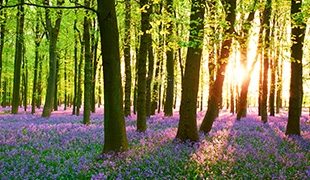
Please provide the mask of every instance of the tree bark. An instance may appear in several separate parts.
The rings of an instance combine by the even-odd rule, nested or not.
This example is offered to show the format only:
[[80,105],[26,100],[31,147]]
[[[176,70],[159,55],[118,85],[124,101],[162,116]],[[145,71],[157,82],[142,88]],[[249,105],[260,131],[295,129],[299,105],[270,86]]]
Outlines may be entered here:
[[177,132],[176,138],[182,141],[188,140],[192,141],[196,141],[199,139],[197,127],[196,114],[197,96],[198,92],[199,80],[199,75],[202,52],[203,41],[204,35],[203,31],[204,23],[203,24],[204,19],[205,9],[203,0],[193,0],[191,8],[190,25],[190,35],[189,40],[192,44],[192,46],[188,47],[188,51],[186,59],[184,78],[182,86],[182,93],[180,111],[180,119]]
[[[45,10],[46,22],[47,29],[49,40],[49,72],[47,89],[46,94],[44,107],[42,115],[42,117],[50,117],[53,108],[53,104],[55,91],[56,76],[57,56],[57,52],[56,54],[57,48],[57,42],[60,29],[61,22],[62,16],[62,10],[58,10],[57,13],[57,18],[54,26],[53,27],[49,8]],[[56,5],[60,6],[64,3],[62,0],[58,0]],[[44,0],[44,4],[47,5],[49,4],[49,0]]]
[[264,54],[263,65],[264,68],[263,73],[262,92],[261,112],[261,119],[263,123],[266,123],[268,120],[267,106],[268,88],[268,77],[269,67],[270,47],[270,26],[271,6],[271,0],[267,0],[265,6],[265,8],[263,14],[261,14],[262,18],[261,32],[260,36],[262,36],[263,29],[265,29],[264,42],[264,44],[263,49],[264,47],[263,56]]
[[122,151],[127,150],[128,146],[125,125],[123,106],[122,86],[121,81],[120,59],[119,46],[119,38],[114,0],[97,0],[98,6],[98,17],[100,30],[101,42],[101,46],[103,54],[103,61],[104,83],[104,145],[103,152],[116,151]]
[[[148,74],[147,78],[146,93],[146,116],[149,117],[150,117],[151,113],[151,104],[152,100],[151,87],[153,79],[154,69],[154,59],[153,48],[151,44],[149,47],[148,45]],[[149,42],[152,42],[152,37],[153,36],[149,35]]]
[[144,11],[141,11],[141,30],[143,34],[140,37],[140,44],[138,60],[138,80],[137,101],[137,131],[144,132],[145,132],[147,128],[146,119],[147,116],[146,111],[146,83],[147,85],[146,78],[146,67],[147,57],[148,47],[151,46],[150,37],[149,39],[150,34],[147,34],[147,32],[150,28],[149,19],[151,9],[146,8],[150,6],[147,6],[150,0],[141,0],[140,3],[140,8],[145,8]]
[[[92,64],[90,41],[90,23],[89,14],[87,10],[84,18],[84,22],[83,26],[84,26],[83,40],[85,44],[85,54],[84,61],[85,59],[84,70],[84,103],[83,122],[84,124],[89,125],[90,123],[91,102],[92,94],[91,95],[92,90],[92,68],[91,70]],[[89,0],[85,0],[83,4],[87,7],[91,6]]]
[[298,1],[292,0],[291,3],[291,22],[292,32],[291,37],[294,42],[291,48],[291,70],[290,89],[289,108],[288,119],[288,123],[286,129],[286,135],[300,135],[300,119],[302,107],[303,92],[302,71],[303,44],[305,36],[305,31],[306,27],[305,23],[302,19],[298,19],[294,16],[301,12],[302,1]]
[[[166,63],[167,79],[166,100],[165,98],[164,112],[165,116],[172,116],[173,114],[173,101],[174,95],[173,97],[174,91],[174,58],[173,56],[174,52],[173,47],[171,47],[169,46],[169,42],[172,42],[173,34],[173,24],[171,19],[169,23],[168,22],[168,27],[167,42],[166,40],[167,45],[166,58],[167,58]],[[167,2],[167,11],[171,17],[172,19],[173,17],[173,0],[166,0]]]
[[125,105],[124,110],[124,114],[126,117],[131,115],[131,87],[132,83],[131,70],[131,44],[130,46],[131,40],[131,35],[130,31],[131,27],[131,2],[130,0],[126,0],[125,3],[125,34],[124,51],[125,71],[125,98],[124,103]]
[[211,92],[212,92],[208,102],[208,107],[207,111],[200,128],[200,131],[204,133],[209,133],[211,130],[213,123],[215,119],[218,115],[221,104],[221,100],[220,96],[222,96],[223,86],[225,75],[226,67],[228,63],[228,58],[229,58],[232,41],[232,36],[231,36],[234,32],[234,25],[236,17],[235,13],[236,5],[236,0],[225,0],[227,1],[223,1],[224,8],[228,8],[226,11],[226,21],[230,24],[229,28],[224,32],[227,36],[223,43],[220,56],[217,63],[219,67],[218,68],[216,72],[216,78],[212,87]]
[[[12,114],[17,114],[18,112],[18,107],[20,99],[20,80],[21,74],[20,76],[22,57],[23,57],[23,53],[24,33],[24,7],[22,6],[18,6],[17,18],[16,33],[15,55],[14,66],[14,80],[13,91],[12,110]],[[19,3],[23,3],[25,1],[23,0],[19,0]]]

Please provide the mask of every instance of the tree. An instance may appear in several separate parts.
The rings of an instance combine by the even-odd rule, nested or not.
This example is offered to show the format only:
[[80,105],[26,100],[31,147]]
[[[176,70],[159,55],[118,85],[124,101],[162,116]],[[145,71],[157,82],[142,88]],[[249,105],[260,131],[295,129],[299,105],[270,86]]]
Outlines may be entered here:
[[292,31],[291,38],[293,43],[291,47],[291,71],[290,88],[289,109],[288,118],[288,122],[286,130],[286,135],[300,135],[300,119],[302,107],[303,91],[302,72],[303,44],[305,36],[305,28],[306,26],[302,14],[301,9],[302,5],[302,1],[298,1],[292,0],[291,3],[291,23]]
[[[250,70],[246,68],[248,56],[247,52],[250,30],[252,26],[251,24],[254,19],[255,15],[255,10],[258,2],[259,1],[255,0],[253,4],[253,7],[247,18],[243,24],[242,27],[241,31],[242,37],[237,39],[239,39],[240,48],[241,60],[241,65],[246,69],[247,69],[247,73],[246,71],[247,76],[245,76],[242,82],[241,88],[240,92],[241,91],[236,104],[237,104],[237,120],[240,120],[241,118],[246,116],[247,112],[247,106],[248,90],[251,79],[251,75],[254,69],[254,66],[255,62],[250,66]],[[244,16],[244,15],[245,14],[241,15]]]
[[[167,85],[166,98],[164,106],[164,110],[165,116],[172,116],[173,114],[173,101],[174,95],[173,97],[174,91],[174,60],[173,53],[174,55],[173,47],[169,46],[169,42],[172,42],[173,32],[173,25],[172,20],[170,20],[167,26],[168,26],[167,43],[167,49],[166,53],[167,61],[166,65],[167,77]],[[173,0],[166,0],[167,6],[167,10],[169,14],[171,17],[169,18],[172,18],[174,13],[173,10]]]
[[[86,13],[84,19],[84,25],[83,23],[84,29],[83,38],[85,45],[85,53],[84,76],[84,108],[83,119],[83,123],[87,125],[90,124],[91,101],[92,83],[92,73],[91,64],[92,64],[90,44],[90,24],[89,13],[86,9]],[[90,4],[89,0],[85,0],[84,3],[87,8],[88,6],[89,8]]]
[[31,105],[32,105],[31,112],[33,114],[35,113],[36,101],[38,97],[38,91],[37,93],[38,87],[38,78],[39,60],[39,49],[42,38],[41,34],[40,33],[40,22],[41,24],[40,17],[40,12],[37,8],[36,14],[36,18],[35,35],[35,56],[34,71],[33,88],[32,96],[32,100]]
[[203,0],[193,0],[192,2],[190,20],[190,30],[189,45],[186,60],[184,77],[182,85],[182,90],[180,112],[180,119],[177,132],[176,138],[182,141],[188,140],[192,141],[196,141],[199,139],[197,127],[196,115],[197,93],[198,95],[199,77],[200,65],[202,54],[202,50],[204,34],[203,32],[204,22],[203,24],[204,18],[205,8]]
[[[42,117],[49,117],[53,108],[53,104],[55,92],[55,87],[56,79],[57,73],[56,75],[57,57],[57,44],[60,28],[62,16],[62,10],[57,10],[57,18],[54,26],[53,27],[51,16],[50,9],[46,9],[45,11],[45,15],[46,25],[49,42],[49,72],[47,89],[45,99],[44,109],[43,110]],[[60,6],[65,2],[63,0],[57,0],[57,5]],[[44,0],[44,5],[49,5],[49,0]]]
[[236,12],[236,0],[223,0],[222,3],[224,7],[226,10],[226,17],[225,19],[228,25],[226,26],[228,26],[225,31],[225,35],[226,35],[225,39],[223,42],[220,56],[218,60],[218,68],[216,74],[216,78],[212,87],[211,93],[211,97],[209,97],[208,106],[208,107],[207,111],[200,128],[200,131],[206,133],[210,132],[211,129],[214,121],[218,114],[221,103],[220,105],[221,100],[220,96],[222,96],[223,87],[223,83],[225,78],[225,74],[227,63],[228,65],[228,60],[230,53],[231,45],[233,40],[234,26],[235,21],[236,17],[235,10]]
[[262,93],[261,110],[260,108],[261,114],[261,118],[264,123],[266,123],[268,118],[267,111],[267,107],[268,87],[268,77],[269,65],[270,49],[269,51],[270,45],[270,26],[271,6],[271,0],[267,0],[265,4],[265,8],[263,14],[261,15],[262,17],[262,23],[261,32],[260,36],[262,36],[263,29],[265,29],[264,42],[264,47],[263,45],[264,50],[263,52],[264,56],[263,63],[263,70],[262,89]]
[[147,82],[146,81],[146,67],[147,59],[148,47],[151,46],[151,42],[149,36],[151,35],[146,32],[150,29],[149,19],[150,13],[151,13],[149,7],[149,0],[142,0],[140,1],[141,13],[141,30],[143,34],[140,37],[140,43],[138,59],[138,82],[137,103],[137,131],[143,132],[145,131],[147,127],[146,122],[146,86]]
[[[13,114],[17,114],[18,112],[18,108],[20,97],[20,80],[21,74],[20,76],[22,57],[23,59],[23,53],[24,33],[24,19],[25,21],[24,14],[24,8],[21,4],[20,6],[18,6],[17,18],[16,33],[15,56],[14,65],[14,82],[13,93],[12,108],[12,112]],[[24,0],[19,0],[19,3],[24,3]]]
[[123,106],[123,101],[121,79],[120,63],[119,42],[119,38],[116,15],[115,8],[115,0],[97,0],[98,6],[98,17],[100,32],[103,63],[104,81],[104,145],[103,152],[116,151],[122,151],[127,149],[128,147],[125,125]]
[[[2,77],[3,55],[3,49],[5,41],[4,41],[6,25],[6,20],[7,14],[5,10],[3,9],[4,10],[0,10],[0,17],[3,16],[3,18],[0,22],[0,97],[1,99],[2,91],[3,91],[1,87],[2,83]],[[3,0],[0,0],[0,6],[4,5]],[[7,4],[7,0],[5,0],[6,5]]]
[[124,51],[125,71],[125,96],[124,105],[125,103],[124,112],[125,116],[129,116],[131,113],[131,86],[132,82],[131,71],[131,48],[130,43],[131,35],[130,31],[131,27],[131,5],[130,0],[126,0],[125,3],[125,34]]

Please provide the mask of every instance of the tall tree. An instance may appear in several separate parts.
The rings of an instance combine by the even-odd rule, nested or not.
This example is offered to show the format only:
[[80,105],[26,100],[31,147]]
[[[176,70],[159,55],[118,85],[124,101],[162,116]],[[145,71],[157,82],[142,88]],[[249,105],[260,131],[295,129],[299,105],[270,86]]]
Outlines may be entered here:
[[126,0],[125,3],[125,34],[124,51],[125,71],[125,96],[124,105],[125,103],[124,111],[124,115],[126,116],[130,116],[131,112],[131,86],[132,82],[131,71],[131,45],[130,47],[131,39],[131,35],[130,31],[131,27],[131,2],[130,0]]
[[[13,114],[17,114],[18,112],[18,108],[20,97],[20,78],[21,64],[23,56],[24,33],[24,19],[25,21],[24,14],[24,8],[21,4],[20,6],[18,6],[17,18],[16,33],[15,56],[14,65],[14,82],[13,93],[12,108],[12,112]],[[24,3],[24,0],[19,0],[19,3]]]
[[[49,72],[47,89],[45,99],[44,109],[43,110],[42,117],[49,117],[51,114],[53,108],[53,104],[55,91],[56,76],[57,56],[57,44],[60,28],[62,17],[62,10],[57,10],[57,15],[55,25],[52,24],[52,19],[50,9],[46,9],[45,12],[46,26],[48,35],[49,43]],[[57,0],[57,5],[60,6],[65,2],[63,0]],[[49,5],[49,0],[43,0],[44,5]]]
[[142,0],[140,1],[141,13],[141,30],[143,34],[140,37],[140,43],[138,59],[138,82],[137,103],[137,131],[143,132],[145,131],[147,127],[146,122],[146,90],[146,67],[147,59],[148,47],[151,46],[150,37],[149,39],[150,34],[147,32],[150,28],[149,20],[151,11],[150,12],[149,5],[149,0]]
[[241,33],[242,37],[237,39],[239,39],[240,46],[241,62],[242,66],[246,69],[247,73],[246,71],[247,76],[245,76],[242,82],[240,93],[240,94],[237,101],[238,101],[237,108],[237,120],[241,120],[241,117],[245,117],[247,113],[247,102],[249,85],[251,80],[251,75],[253,71],[255,66],[254,65],[255,61],[249,69],[246,68],[248,56],[247,50],[250,36],[249,36],[252,25],[251,24],[253,20],[254,20],[256,7],[258,3],[258,0],[254,0],[253,7],[247,18],[243,24],[242,26]]
[[199,80],[199,75],[202,52],[203,41],[204,35],[203,31],[204,23],[205,6],[203,0],[193,0],[191,5],[190,26],[189,46],[186,58],[185,70],[184,77],[182,85],[182,90],[180,112],[180,120],[178,125],[178,129],[177,133],[176,138],[182,141],[186,140],[195,141],[199,139],[197,127],[196,114],[197,96],[198,92]]
[[[89,13],[87,10],[84,19],[84,25],[83,23],[84,29],[83,38],[85,45],[85,53],[84,76],[84,108],[83,119],[83,123],[87,125],[90,124],[91,101],[92,83],[92,71],[91,67],[92,65],[90,41],[90,24]],[[85,0],[84,3],[85,7],[89,7],[90,6],[90,2],[89,0]]]
[[166,60],[167,82],[167,86],[166,97],[164,107],[164,112],[165,116],[172,116],[173,114],[173,106],[174,82],[174,60],[173,53],[174,55],[173,47],[169,46],[169,42],[172,42],[173,34],[173,26],[172,19],[174,14],[173,7],[173,0],[166,0],[168,15],[169,13],[170,18],[169,22],[167,26],[168,29],[167,40]]
[[[267,0],[265,3],[265,8],[263,14],[261,15],[262,17],[262,25],[261,29],[265,29],[264,40],[264,44],[263,49],[264,47],[263,56],[264,54],[263,63],[263,71],[262,90],[261,109],[261,118],[264,123],[266,123],[268,119],[267,112],[267,107],[268,87],[268,73],[269,69],[270,45],[270,26],[271,6],[271,0]],[[261,30],[261,37],[263,31]]]
[[302,1],[291,0],[291,23],[292,31],[291,38],[293,42],[291,48],[291,71],[290,88],[289,109],[288,118],[288,122],[286,130],[286,135],[300,135],[300,119],[302,107],[303,91],[303,85],[302,78],[303,70],[302,66],[303,50],[303,44],[305,36],[305,31],[306,27],[305,22],[303,18],[301,9],[302,5]]
[[40,17],[40,12],[37,8],[36,14],[36,18],[35,35],[35,54],[34,71],[33,88],[32,95],[32,99],[31,106],[32,104],[31,113],[33,114],[35,113],[36,101],[38,97],[38,78],[39,60],[39,49],[42,37],[40,33],[40,22],[41,24]]
[[[146,92],[146,107],[145,105],[146,111],[146,115],[148,118],[151,114],[151,99],[152,101],[151,87],[153,79],[154,69],[154,57],[152,43],[150,44],[152,45],[148,46],[148,71],[147,75]],[[153,35],[149,35],[148,38],[148,42],[152,42],[152,36]]]
[[218,59],[218,68],[216,72],[216,78],[212,87],[211,92],[211,97],[209,97],[208,106],[208,107],[207,111],[200,128],[200,131],[206,133],[210,132],[211,129],[214,121],[218,114],[220,106],[221,106],[221,100],[220,96],[222,96],[223,87],[223,83],[225,78],[225,74],[227,63],[228,65],[228,60],[231,50],[232,40],[233,42],[234,25],[236,17],[235,10],[236,12],[236,0],[222,0],[222,3],[226,11],[226,17],[225,19],[228,25],[226,29],[225,30],[225,39],[223,42],[221,51],[220,56]]
[[100,30],[101,42],[101,46],[103,54],[104,89],[104,145],[103,152],[116,151],[122,151],[127,149],[128,145],[126,133],[124,116],[123,105],[122,87],[121,80],[120,60],[119,45],[119,35],[118,31],[115,7],[115,0],[97,0],[98,6],[98,18]]
[[[7,14],[5,9],[1,9],[3,10],[0,10],[0,17],[4,17],[0,20],[0,99],[2,96],[1,97],[2,93],[2,70],[3,66],[2,68],[3,62],[3,49],[5,41],[4,40],[5,35],[6,23]],[[2,0],[0,0],[0,6],[4,5],[4,1]],[[7,4],[7,0],[5,0],[6,5]]]

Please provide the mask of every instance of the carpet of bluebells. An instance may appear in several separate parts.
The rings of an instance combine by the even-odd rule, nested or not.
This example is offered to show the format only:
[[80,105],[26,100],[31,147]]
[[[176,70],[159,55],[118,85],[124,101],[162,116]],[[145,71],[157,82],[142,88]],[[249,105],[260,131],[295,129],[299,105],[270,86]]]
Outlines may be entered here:
[[[263,124],[255,112],[250,112],[248,117],[236,122],[235,116],[223,111],[214,124],[212,131],[206,136],[200,134],[200,141],[196,143],[178,143],[175,139],[179,117],[177,112],[173,117],[165,117],[161,114],[153,116],[148,119],[148,130],[144,133],[136,132],[136,117],[134,116],[126,119],[126,127],[129,144],[129,150],[122,153],[101,155],[103,143],[103,115],[101,110],[91,116],[92,125],[86,126],[82,124],[82,116],[72,116],[70,111],[55,111],[49,119],[41,118],[39,112],[34,115],[27,113],[21,113],[17,115],[9,115],[9,109],[0,109],[0,179],[211,179],[310,179],[310,123],[309,116],[305,114],[301,119],[301,137],[286,137],[284,133],[287,122],[287,113],[282,113],[274,117],[269,117],[268,123]],[[205,113],[198,113],[197,117],[199,126]]]

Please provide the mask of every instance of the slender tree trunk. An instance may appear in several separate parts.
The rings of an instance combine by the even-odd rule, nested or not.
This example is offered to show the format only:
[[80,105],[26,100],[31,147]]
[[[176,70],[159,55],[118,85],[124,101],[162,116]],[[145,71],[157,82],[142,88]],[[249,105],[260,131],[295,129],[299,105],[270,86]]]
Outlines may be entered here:
[[[65,58],[64,65],[64,84],[65,82],[64,89],[64,110],[67,110],[67,107],[69,103],[68,99],[67,88],[67,82],[68,84],[67,77],[67,61]],[[67,57],[67,52],[66,50],[65,57]]]
[[135,70],[135,80],[134,84],[135,84],[134,88],[134,92],[133,96],[134,94],[133,107],[133,113],[136,114],[137,112],[137,92],[138,86],[137,88],[138,84],[138,62],[139,64],[138,58],[139,52],[137,47],[136,50],[136,55]]
[[[151,87],[153,79],[154,69],[154,59],[153,48],[151,44],[148,48],[148,74],[147,78],[146,93],[146,113],[147,117],[150,117],[151,111],[151,104],[152,100]],[[149,42],[152,42],[152,37],[150,34],[149,38]]]
[[[243,68],[247,69],[246,67],[248,57],[247,50],[248,43],[252,20],[253,22],[255,15],[255,9],[259,1],[255,0],[253,4],[253,8],[245,21],[243,26],[242,27],[242,33],[245,37],[239,38],[240,48],[241,61]],[[241,117],[246,117],[247,109],[247,102],[248,90],[251,79],[251,74],[253,70],[253,68],[254,67],[249,67],[252,68],[252,69],[248,70],[247,70],[246,74],[248,74],[243,80],[242,82],[240,94],[238,101],[237,108],[237,120],[241,120]]]
[[235,112],[235,98],[234,85],[232,84],[230,84],[230,113],[234,114]]
[[[78,91],[78,59],[78,34],[77,23],[77,19],[75,19],[74,24],[74,91],[73,104],[73,108],[72,115],[75,115],[77,111],[77,107]],[[76,14],[78,13],[76,12],[75,12]]]
[[[57,56],[56,49],[57,51],[57,42],[60,29],[62,15],[62,11],[58,9],[57,18],[54,27],[53,27],[51,18],[50,11],[51,10],[47,9],[45,11],[46,20],[46,24],[49,38],[49,71],[48,82],[45,100],[44,108],[43,110],[42,117],[49,117],[53,108],[53,106],[55,91],[56,76]],[[62,0],[58,0],[56,5],[60,6],[64,3]],[[49,5],[49,0],[44,0],[44,5]]]
[[128,147],[125,125],[123,106],[122,86],[121,81],[120,59],[119,46],[119,39],[117,23],[115,8],[115,0],[97,0],[98,6],[98,17],[100,29],[101,39],[101,44],[103,55],[104,86],[104,145],[103,152],[116,151],[122,151],[127,149]]
[[102,75],[101,76],[102,72],[102,66],[99,67],[98,80],[98,106],[99,108],[102,104],[102,85],[101,81]]
[[97,33],[96,20],[95,18],[93,21],[93,26],[91,31],[95,31],[96,32],[92,32],[91,35],[92,48],[91,52],[93,64],[92,71],[92,91],[91,106],[91,110],[94,114],[96,109],[96,107],[95,109],[96,103],[96,80],[97,70],[98,62],[97,57],[98,39],[96,36]]
[[140,2],[140,6],[141,8],[145,8],[145,11],[141,11],[141,29],[143,34],[140,37],[140,44],[138,60],[138,83],[137,104],[137,131],[144,132],[145,132],[147,127],[146,122],[146,116],[147,118],[146,109],[146,86],[147,82],[146,77],[146,67],[147,57],[148,47],[151,46],[150,38],[148,37],[151,35],[146,32],[150,29],[149,18],[151,11],[151,9],[147,8],[149,3],[149,0],[141,0]]
[[268,120],[267,106],[268,88],[268,73],[269,69],[270,45],[270,26],[271,6],[271,0],[267,0],[266,2],[264,11],[262,15],[261,14],[262,18],[261,37],[262,35],[262,29],[265,29],[264,42],[264,47],[263,45],[264,50],[263,53],[264,57],[263,61],[264,69],[263,74],[262,93],[261,112],[261,118],[264,123],[266,123]]
[[157,109],[157,113],[160,113],[161,112],[162,100],[162,93],[164,94],[166,94],[162,92],[162,84],[163,68],[163,62],[161,62],[160,67],[159,78],[158,93],[158,99],[157,103],[158,105]]
[[[159,90],[160,84],[160,80],[161,68],[163,60],[163,53],[162,49],[164,46],[164,42],[163,35],[159,34],[158,42],[159,44],[157,55],[156,66],[154,79],[152,97],[152,104],[151,115],[154,115],[159,104],[158,103],[160,91]],[[162,30],[162,22],[159,26],[159,32]],[[159,13],[161,12],[161,5],[160,5],[158,14]]]
[[59,75],[60,61],[59,56],[56,52],[56,75],[55,79],[56,77],[55,82],[55,90],[54,94],[55,93],[54,97],[53,110],[56,111],[58,110],[58,89],[59,79]]
[[262,52],[257,52],[261,54],[260,60],[258,61],[260,61],[259,66],[260,64],[259,79],[259,87],[258,102],[258,115],[260,116],[262,115],[261,111],[262,107],[261,109],[262,102],[263,86],[262,87],[263,83],[263,72],[264,68],[263,63],[263,59],[262,55],[263,56]]
[[229,9],[226,10],[227,14],[225,20],[230,23],[230,28],[226,30],[225,34],[227,35],[226,39],[224,41],[222,46],[221,53],[218,60],[219,67],[216,73],[216,78],[212,87],[211,92],[212,92],[208,102],[208,108],[205,116],[200,128],[200,131],[204,133],[209,133],[212,127],[214,121],[218,114],[221,103],[220,105],[221,100],[220,96],[222,96],[223,86],[224,81],[225,77],[225,73],[227,64],[227,59],[229,58],[231,47],[232,42],[232,38],[231,35],[233,34],[234,30],[234,24],[236,16],[235,13],[236,6],[236,2],[235,0],[231,1],[226,0],[228,1],[223,1],[223,5]]
[[38,76],[37,89],[38,93],[37,91],[36,106],[39,110],[41,108],[42,100],[42,96],[41,98],[42,94],[42,60],[41,58],[43,57],[39,57],[39,67]]
[[85,53],[84,51],[85,49],[85,43],[82,39],[81,41],[81,47],[80,52],[81,50],[80,57],[80,61],[78,67],[77,84],[77,100],[76,115],[79,116],[80,114],[80,110],[82,103],[82,70]]
[[[12,112],[13,114],[17,114],[18,112],[18,107],[20,99],[19,95],[20,91],[20,76],[22,56],[23,52],[24,34],[24,7],[22,6],[18,6],[17,18],[16,33],[15,55],[14,66],[14,82],[13,93],[12,108]],[[19,0],[19,3],[24,3],[24,0]]]
[[24,110],[26,113],[27,109],[27,106],[28,102],[27,104],[28,88],[28,74],[27,59],[25,57],[25,45],[23,48],[22,63],[22,67],[23,71],[22,76],[23,87],[22,96],[24,98],[22,98]]
[[274,56],[273,58],[270,62],[271,78],[270,89],[269,104],[270,116],[275,116],[275,97],[276,91],[275,86],[276,74],[275,61]]
[[[84,19],[84,29],[83,38],[85,45],[85,53],[84,76],[84,108],[83,119],[83,123],[87,125],[90,124],[91,101],[92,83],[92,72],[91,65],[92,63],[90,41],[90,23],[89,14],[87,10]],[[89,8],[90,4],[89,0],[85,0],[84,3],[85,6]]]
[[[5,43],[4,38],[5,38],[6,22],[7,15],[6,10],[2,9],[0,12],[0,17],[3,17],[2,21],[0,23],[0,91],[2,88],[2,74],[3,58],[3,48]],[[0,5],[4,5],[3,0],[0,0]],[[1,90],[0,94],[0,98],[2,98],[2,93],[3,93]],[[7,5],[7,0],[5,1],[6,3]]]
[[125,105],[124,110],[124,114],[126,117],[131,115],[131,86],[132,82],[131,71],[131,45],[130,47],[131,39],[131,35],[130,31],[131,27],[131,2],[130,0],[126,0],[125,3],[125,33],[124,52],[125,70],[125,74],[126,78],[125,83],[125,98],[124,103]]
[[286,135],[300,135],[300,119],[302,107],[303,92],[302,71],[303,44],[305,36],[305,23],[302,18],[297,19],[298,16],[295,16],[296,14],[301,12],[302,1],[298,1],[292,0],[291,8],[292,32],[291,37],[294,42],[291,48],[291,71],[290,88],[289,109],[288,118],[288,122],[286,131]]
[[[167,41],[166,40],[167,46],[166,56],[167,58],[166,62],[167,80],[166,99],[165,98],[164,112],[165,116],[172,116],[173,114],[173,105],[174,81],[174,58],[173,56],[174,52],[173,47],[169,47],[169,42],[172,42],[173,34],[173,24],[171,20],[168,24],[168,28]],[[166,0],[167,2],[167,11],[170,15],[172,18],[174,13],[173,6],[173,0]]]
[[278,62],[277,69],[277,80],[276,87],[277,85],[276,96],[276,113],[279,113],[280,112],[280,108],[282,108],[282,79],[283,73],[282,75],[283,69],[283,65],[282,67],[283,63],[282,62]]
[[7,78],[4,78],[3,85],[3,89],[2,100],[1,105],[4,109],[6,107],[7,103],[7,92],[8,94],[7,89]]
[[188,140],[192,141],[196,141],[199,139],[197,127],[196,114],[196,110],[197,98],[199,83],[199,76],[200,66],[202,54],[202,48],[204,36],[203,29],[204,25],[203,20],[204,22],[205,7],[203,6],[204,2],[203,0],[193,0],[192,3],[190,21],[190,35],[189,42],[195,42],[194,46],[188,48],[188,53],[187,53],[185,69],[184,78],[182,86],[182,94],[180,110],[180,119],[177,133],[176,138],[182,141]]

